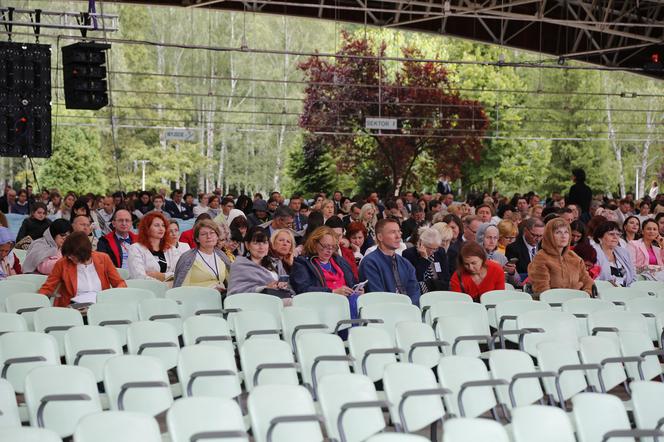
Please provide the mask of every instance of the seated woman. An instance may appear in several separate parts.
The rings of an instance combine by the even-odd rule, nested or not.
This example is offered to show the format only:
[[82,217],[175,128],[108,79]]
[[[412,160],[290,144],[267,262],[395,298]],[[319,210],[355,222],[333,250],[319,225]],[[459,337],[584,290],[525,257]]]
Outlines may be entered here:
[[351,222],[348,226],[346,230],[346,237],[349,242],[349,247],[353,253],[356,265],[359,265],[359,263],[363,257],[363,253],[361,251],[362,245],[364,244],[367,234],[367,230],[363,223],[359,222]]
[[581,242],[577,243],[573,250],[584,262],[586,269],[593,280],[597,279],[602,269],[597,265],[597,252],[587,239],[585,239]]
[[175,267],[181,251],[171,246],[170,233],[167,228],[168,221],[164,215],[158,212],[152,211],[145,215],[141,220],[138,227],[138,240],[129,247],[128,262],[128,267],[130,274],[130,279],[155,279],[161,281],[168,281],[172,280]]
[[290,281],[296,293],[313,292],[331,292],[347,296],[353,293],[353,287],[357,282],[348,263],[343,257],[336,253],[338,249],[338,237],[330,226],[321,226],[309,235],[304,245],[304,253],[296,258],[292,269]]
[[445,290],[449,290],[450,271],[449,262],[445,250],[442,246],[442,238],[440,232],[435,228],[430,227],[420,229],[418,239],[417,246],[406,249],[401,255],[406,259],[415,267],[417,280],[422,294],[432,291]]
[[648,219],[644,221],[642,229],[643,235],[641,239],[630,241],[628,247],[632,261],[638,273],[649,270],[659,271],[664,264],[664,256],[663,254],[664,240],[659,233],[658,224],[652,219]]
[[641,238],[641,222],[637,216],[632,215],[625,218],[622,229],[623,233],[620,243],[621,247],[627,248],[628,244]]
[[578,220],[574,220],[570,225],[571,229],[571,242],[570,249],[574,250],[577,245],[583,242],[587,242],[586,231],[586,226],[582,221]]
[[47,217],[47,209],[45,204],[40,202],[34,202],[30,208],[30,216],[23,221],[16,237],[16,243],[21,242],[26,245],[23,247],[26,248],[31,242],[43,237],[44,232],[49,226],[51,222]]
[[194,238],[197,248],[186,251],[180,257],[175,267],[173,287],[188,286],[209,287],[214,288],[222,292],[226,290],[225,282],[228,277],[231,262],[223,251],[217,247],[219,238],[221,234],[219,227],[213,220],[205,219],[195,224],[194,231]]
[[597,262],[601,269],[598,279],[611,282],[616,286],[628,286],[632,284],[636,278],[636,272],[631,258],[629,252],[625,249],[619,246],[619,242],[621,233],[620,227],[615,221],[605,221],[597,226],[593,231],[594,244],[592,244],[597,253]]
[[506,281],[514,286],[521,286],[522,284],[520,276],[516,269],[516,264],[509,262],[505,255],[498,250],[499,240],[500,234],[497,226],[489,224],[482,224],[478,230],[476,237],[477,242],[483,246],[489,260],[490,260],[495,262],[502,266],[506,277]]
[[584,261],[576,254],[569,249],[571,237],[571,229],[568,222],[561,218],[555,218],[546,224],[540,250],[536,254],[528,267],[528,274],[534,295],[538,298],[539,294],[549,289],[564,288],[586,291],[591,296],[593,281],[588,272]]
[[49,296],[55,296],[54,306],[61,307],[67,307],[75,303],[92,303],[96,302],[97,295],[100,291],[116,287],[126,287],[126,283],[120,276],[108,255],[100,252],[93,252],[91,244],[86,234],[82,232],[74,232],[65,239],[62,248],[63,259],[58,260],[48,278],[37,292]]
[[47,275],[50,274],[57,261],[62,257],[60,250],[66,238],[72,231],[72,227],[69,221],[65,219],[56,219],[44,233],[43,237],[31,243],[26,256],[23,266],[23,273],[38,273]]
[[177,249],[182,254],[190,250],[191,248],[189,244],[185,242],[180,242],[180,233],[179,224],[176,219],[171,219],[168,225],[168,229],[170,234],[171,246]]
[[238,256],[231,266],[228,290],[228,296],[240,293],[266,293],[285,298],[290,298],[293,293],[287,281],[288,275],[280,260],[269,257],[269,239],[264,229],[256,225],[249,229],[244,239],[249,257]]
[[4,227],[0,227],[0,279],[8,278],[6,277],[22,273],[22,268],[19,260],[13,252],[14,244],[13,236],[8,228]]
[[270,256],[280,260],[285,271],[290,274],[296,254],[295,238],[291,230],[287,229],[277,229],[272,234],[270,238]]
[[518,235],[518,229],[515,223],[508,219],[504,219],[497,224],[497,226],[499,233],[498,243],[497,247],[497,251],[505,255],[506,249],[507,246],[515,241]]
[[484,248],[477,243],[472,241],[468,241],[462,245],[458,255],[457,270],[451,275],[450,282],[450,287],[451,291],[465,293],[471,296],[475,301],[479,301],[481,295],[486,292],[494,290],[505,290],[505,282],[504,273],[502,267],[494,261],[488,260]]

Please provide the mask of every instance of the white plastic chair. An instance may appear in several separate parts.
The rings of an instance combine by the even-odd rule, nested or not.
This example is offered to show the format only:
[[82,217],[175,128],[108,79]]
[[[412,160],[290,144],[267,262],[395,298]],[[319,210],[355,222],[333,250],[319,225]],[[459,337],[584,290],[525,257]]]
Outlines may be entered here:
[[555,378],[556,373],[537,370],[534,365],[532,357],[525,352],[517,350],[500,349],[492,352],[488,359],[492,378],[497,379],[503,379],[509,381],[509,386],[500,385],[495,388],[500,402],[512,407],[532,405],[536,400],[542,402],[544,394],[541,384],[543,378]]
[[562,311],[573,314],[577,319],[578,328],[577,336],[585,336],[590,334],[588,329],[587,318],[588,314],[595,312],[604,311],[616,310],[619,308],[610,301],[593,298],[586,299],[582,298],[572,299],[562,302]]
[[351,320],[350,308],[348,300],[345,296],[327,292],[309,292],[299,294],[292,298],[292,303],[293,307],[306,308],[316,311],[323,324],[326,324],[329,330],[335,333],[344,328],[348,327],[353,323],[359,323],[361,322]]
[[35,368],[28,373],[25,380],[25,397],[31,426],[51,429],[63,437],[67,437],[73,434],[79,419],[89,414],[102,411],[101,404],[97,389],[97,383],[92,372],[85,367],[63,366],[44,366]]
[[192,316],[203,315],[215,315],[219,316],[223,315],[221,294],[216,289],[212,288],[189,286],[168,289],[165,294],[166,299],[171,299],[175,301],[180,305],[183,319],[186,319]]
[[81,366],[89,369],[94,375],[96,382],[103,382],[103,369],[107,360],[115,356],[123,355],[122,345],[119,334],[113,329],[109,327],[93,326],[89,325],[87,326],[79,326],[71,328],[65,333],[64,338],[65,357],[68,365],[77,366]]
[[372,304],[393,303],[408,304],[412,304],[412,303],[408,295],[388,292],[370,292],[359,296],[357,299],[357,306],[359,313],[365,307]]
[[406,321],[416,322],[421,320],[421,312],[417,306],[410,304],[407,305],[399,303],[384,303],[382,304],[370,304],[363,308],[361,314],[362,318],[379,320],[382,321],[370,324],[367,326],[380,328],[386,331],[390,337],[393,346],[396,345],[395,328],[398,323]]
[[639,313],[623,311],[618,309],[613,311],[607,311],[595,312],[588,315],[588,327],[591,335],[597,335],[606,336],[617,340],[617,332],[623,332],[623,331],[643,333],[647,335],[649,334],[647,319]]
[[300,334],[311,333],[328,333],[332,331],[322,322],[316,310],[306,308],[290,306],[285,308],[282,313],[282,327],[284,340],[290,345],[294,352],[296,352],[297,344],[297,338]]
[[23,427],[16,428],[8,427],[6,428],[0,428],[0,441],[5,442],[15,441],[28,442],[62,442],[62,440],[57,433],[51,430],[43,428]]
[[662,419],[664,418],[664,386],[661,382],[643,381],[633,381],[630,385],[634,419],[638,429],[650,429],[661,428]]
[[603,290],[599,290],[599,298],[605,300],[612,302],[620,307],[624,309],[625,302],[629,300],[641,297],[649,296],[647,292],[637,289],[630,287],[611,287]]
[[573,427],[566,413],[559,408],[550,406],[536,405],[516,407],[512,412],[512,431],[514,442],[576,442]]
[[279,340],[281,336],[281,321],[277,322],[272,314],[266,311],[252,310],[243,310],[236,313],[231,317],[229,315],[229,321],[234,324],[233,328],[235,332],[236,342],[239,349],[247,340],[256,338],[265,339]]
[[126,281],[129,280],[130,275],[129,270],[121,268],[116,268],[116,270],[121,278]]
[[383,430],[386,426],[381,409],[388,406],[388,402],[378,400],[374,384],[368,377],[357,374],[331,374],[323,377],[320,382],[318,391],[319,401],[325,420],[328,437],[337,439],[341,442],[359,442]]
[[584,363],[600,364],[600,369],[587,372],[587,377],[590,384],[596,392],[607,392],[626,381],[627,378],[624,365],[625,363],[631,361],[636,362],[636,359],[621,356],[620,349],[614,340],[605,337],[595,336],[587,336],[580,339],[579,344],[579,352]]
[[431,324],[431,319],[428,313],[431,306],[436,303],[441,301],[462,302],[473,302],[472,296],[463,293],[448,291],[433,291],[422,294],[420,298],[420,307],[422,314],[422,321]]
[[21,427],[21,419],[19,413],[17,402],[14,390],[9,381],[0,378],[0,428],[13,427]]
[[130,302],[125,304],[121,303],[98,303],[91,305],[88,309],[87,317],[89,325],[95,325],[107,327],[114,329],[119,335],[122,346],[126,345],[127,339],[127,329],[130,324],[138,321],[138,314],[137,303]]
[[35,293],[40,287],[32,283],[25,281],[10,280],[6,279],[0,281],[0,312],[6,312],[5,302],[8,297],[14,294],[19,293]]
[[177,400],[167,412],[166,419],[169,434],[172,442],[186,442],[223,437],[223,441],[234,442],[247,442],[249,439],[245,432],[242,414],[238,403],[232,400],[214,397],[190,397]]
[[80,312],[76,309],[61,307],[44,307],[34,312],[33,321],[35,331],[50,334],[55,338],[58,343],[59,352],[61,357],[65,355],[64,340],[64,336],[66,331],[73,327],[83,326],[83,318]]
[[47,307],[51,307],[51,303],[48,297],[44,295],[33,293],[18,293],[8,297],[5,301],[6,312],[21,314],[25,320],[29,330],[34,330],[34,312],[41,308]]
[[156,420],[150,416],[141,413],[137,413],[126,411],[105,411],[84,416],[79,422],[74,433],[74,442],[114,442],[118,441],[127,442],[161,442],[161,437],[158,424]]
[[321,418],[316,413],[313,401],[308,391],[303,387],[295,385],[262,385],[255,388],[250,394],[248,400],[248,408],[251,419],[253,435],[257,442],[313,442],[322,441],[323,437],[320,427]]
[[432,325],[438,339],[450,343],[452,354],[468,355],[477,356],[480,352],[477,342],[488,342],[491,348],[492,340],[486,307],[476,303],[444,302],[438,302],[431,307]]
[[659,328],[657,324],[657,316],[664,314],[664,298],[657,298],[649,296],[629,300],[625,302],[625,307],[627,311],[639,313],[646,317],[646,321],[648,324],[649,334],[652,341],[660,341],[662,333],[662,328]]
[[178,335],[182,335],[182,315],[180,306],[173,299],[159,298],[141,300],[138,304],[139,321],[155,321],[167,323],[174,327]]
[[397,323],[395,328],[396,346],[404,351],[401,355],[400,361],[415,363],[431,368],[437,365],[444,352],[444,348],[449,347],[449,343],[436,339],[433,329],[427,324],[417,321],[405,321]]
[[0,335],[9,332],[24,331],[28,331],[27,324],[25,320],[21,315],[14,313],[0,312]]
[[[132,303],[137,305],[141,300],[155,298],[156,296],[154,292],[144,288],[129,286],[129,281],[140,281],[138,280],[127,280],[128,287],[114,288],[103,290],[97,295],[97,303],[101,304],[110,303],[114,303],[127,304]],[[143,282],[147,280],[139,280]]]
[[489,320],[491,327],[496,328],[498,327],[498,321],[495,310],[496,306],[501,303],[518,300],[532,300],[531,295],[525,292],[521,292],[506,288],[505,290],[494,290],[486,292],[480,296],[480,304],[484,306],[487,309]]
[[193,316],[186,319],[183,324],[183,340],[185,346],[200,344],[211,345],[221,347],[230,353],[234,352],[230,330],[225,319],[207,315]]
[[522,349],[533,356],[537,356],[537,347],[541,342],[552,341],[567,342],[576,347],[578,342],[577,327],[577,319],[571,314],[566,312],[549,310],[542,310],[538,311],[532,311],[517,315],[517,329],[527,332],[522,338]]
[[167,374],[161,362],[156,358],[149,356],[124,355],[109,359],[104,368],[104,382],[105,390],[108,396],[111,410],[130,411],[145,413],[154,416],[168,409],[173,401],[172,395]]
[[640,290],[649,294],[651,293],[658,297],[664,297],[664,283],[660,281],[655,281],[646,280],[642,281],[634,281],[630,287],[636,289]]
[[[259,293],[238,293],[226,297],[224,303],[224,309],[228,311],[235,310],[239,310],[244,312],[249,311],[257,311],[267,313],[272,316],[276,324],[281,324],[281,315],[283,308],[283,303],[281,299],[275,296]],[[228,318],[232,328],[235,325],[232,319],[235,314],[231,313]]]
[[498,323],[498,331],[502,333],[508,333],[500,338],[503,343],[507,340],[517,343],[520,335],[515,335],[510,333],[515,333],[517,329],[522,328],[517,322],[518,317],[527,313],[532,312],[551,311],[551,306],[544,302],[529,300],[514,300],[516,301],[498,303],[495,308],[495,312]]
[[590,296],[587,292],[580,290],[559,288],[557,289],[552,289],[546,290],[540,294],[539,301],[548,303],[551,307],[559,309],[562,307],[562,303],[571,299],[590,299]]
[[309,387],[316,397],[318,383],[322,377],[332,374],[349,374],[352,358],[346,354],[344,343],[339,336],[332,334],[319,334],[301,334],[297,339],[297,358],[300,365],[302,379],[304,385]]
[[34,332],[11,332],[0,335],[0,357],[1,377],[8,380],[16,393],[23,393],[25,378],[29,371],[39,366],[60,365],[60,359],[57,342],[54,337],[46,334]]
[[374,382],[382,379],[385,366],[396,361],[395,355],[404,352],[401,349],[395,348],[389,335],[385,330],[377,328],[365,327],[354,327],[349,332],[348,341],[349,353],[354,359],[354,372],[362,374],[369,377]]
[[538,347],[538,353],[537,358],[540,370],[544,371],[557,373],[556,380],[544,379],[545,391],[556,399],[561,408],[565,408],[565,402],[578,393],[587,389],[588,385],[585,373],[591,370],[600,370],[600,364],[582,364],[579,358],[576,347],[568,342],[562,342],[550,341],[540,343]]
[[298,385],[298,381],[297,370],[298,366],[294,361],[293,354],[288,344],[282,341],[257,338],[246,341],[240,349],[240,359],[244,376],[245,384],[245,389],[250,392],[258,385],[271,385],[275,384],[284,385]]
[[14,282],[24,282],[32,284],[37,290],[47,281],[48,275],[35,274],[31,274],[27,273],[28,274],[22,274],[12,275],[8,277],[8,281]]
[[125,281],[128,288],[135,288],[147,290],[153,293],[155,297],[162,298],[164,297],[166,292],[168,289],[168,285],[165,283],[160,281],[147,279],[130,279]]
[[177,360],[179,349],[179,342],[176,330],[172,325],[166,323],[153,321],[141,321],[130,324],[127,330],[127,346],[129,354],[154,356],[160,360],[166,370],[173,368],[177,365]]
[[235,360],[234,354],[218,347],[202,344],[183,348],[178,355],[177,374],[183,390],[183,397],[202,396],[208,396],[229,399],[235,398],[242,393]]
[[372,436],[365,441],[368,442],[428,442],[429,440],[427,438],[413,434],[393,433],[381,433],[376,435]]
[[443,436],[443,442],[509,442],[509,438],[507,433],[503,426],[497,422],[488,419],[476,418],[455,418],[445,422],[445,430]]
[[625,365],[628,376],[635,380],[650,380],[658,375],[664,383],[664,377],[662,374],[662,367],[658,358],[664,354],[664,350],[655,348],[652,342],[646,333],[638,332],[621,331],[618,335],[622,354],[626,357],[631,357],[640,358],[640,361],[636,363],[626,363]]

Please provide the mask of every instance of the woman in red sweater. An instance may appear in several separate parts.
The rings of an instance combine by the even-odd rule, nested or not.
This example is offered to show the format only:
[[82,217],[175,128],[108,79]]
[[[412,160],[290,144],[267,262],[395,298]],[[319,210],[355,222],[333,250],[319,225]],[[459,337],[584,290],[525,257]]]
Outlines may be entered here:
[[471,296],[475,301],[479,301],[480,296],[484,293],[493,290],[505,290],[505,277],[503,269],[498,263],[487,259],[486,254],[482,246],[472,240],[463,244],[460,250],[458,257],[457,269],[452,276],[450,280],[450,286],[452,291],[465,293]]

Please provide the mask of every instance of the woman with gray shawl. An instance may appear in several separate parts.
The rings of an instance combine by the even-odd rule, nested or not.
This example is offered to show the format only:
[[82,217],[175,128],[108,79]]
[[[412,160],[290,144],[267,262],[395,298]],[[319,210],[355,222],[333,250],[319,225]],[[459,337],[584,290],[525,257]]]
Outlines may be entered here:
[[23,266],[23,273],[37,273],[49,275],[56,262],[62,257],[60,250],[65,239],[72,231],[72,227],[69,221],[61,218],[54,221],[44,233],[43,237],[38,239],[30,244]]
[[499,230],[494,224],[484,223],[479,228],[476,234],[476,241],[481,245],[482,245],[487,255],[487,259],[494,261],[502,266],[506,274],[506,282],[507,282],[513,285],[520,285],[520,281],[518,275],[516,272],[516,267],[514,263],[510,263],[504,254],[498,251]]
[[268,236],[263,228],[256,226],[248,230],[245,240],[248,252],[248,257],[238,256],[231,266],[228,296],[240,293],[265,293],[289,299],[294,293],[287,282],[288,276],[280,260],[272,258],[268,255],[269,249]]

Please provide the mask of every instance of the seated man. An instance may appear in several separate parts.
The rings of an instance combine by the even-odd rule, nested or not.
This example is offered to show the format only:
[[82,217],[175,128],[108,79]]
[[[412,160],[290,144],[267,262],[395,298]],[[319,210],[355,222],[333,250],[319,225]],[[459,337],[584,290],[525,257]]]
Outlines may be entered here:
[[137,241],[137,235],[131,232],[132,224],[132,220],[131,213],[126,208],[120,208],[115,211],[111,223],[114,230],[100,238],[97,245],[97,251],[105,253],[109,255],[114,265],[119,268],[128,268],[128,254],[129,246]]
[[417,281],[415,269],[411,263],[396,253],[401,244],[401,233],[398,221],[394,219],[389,218],[378,221],[375,230],[378,247],[374,252],[366,255],[360,264],[359,271],[360,281],[367,280],[366,292],[394,292],[408,295],[414,305],[419,305],[420,290]]

